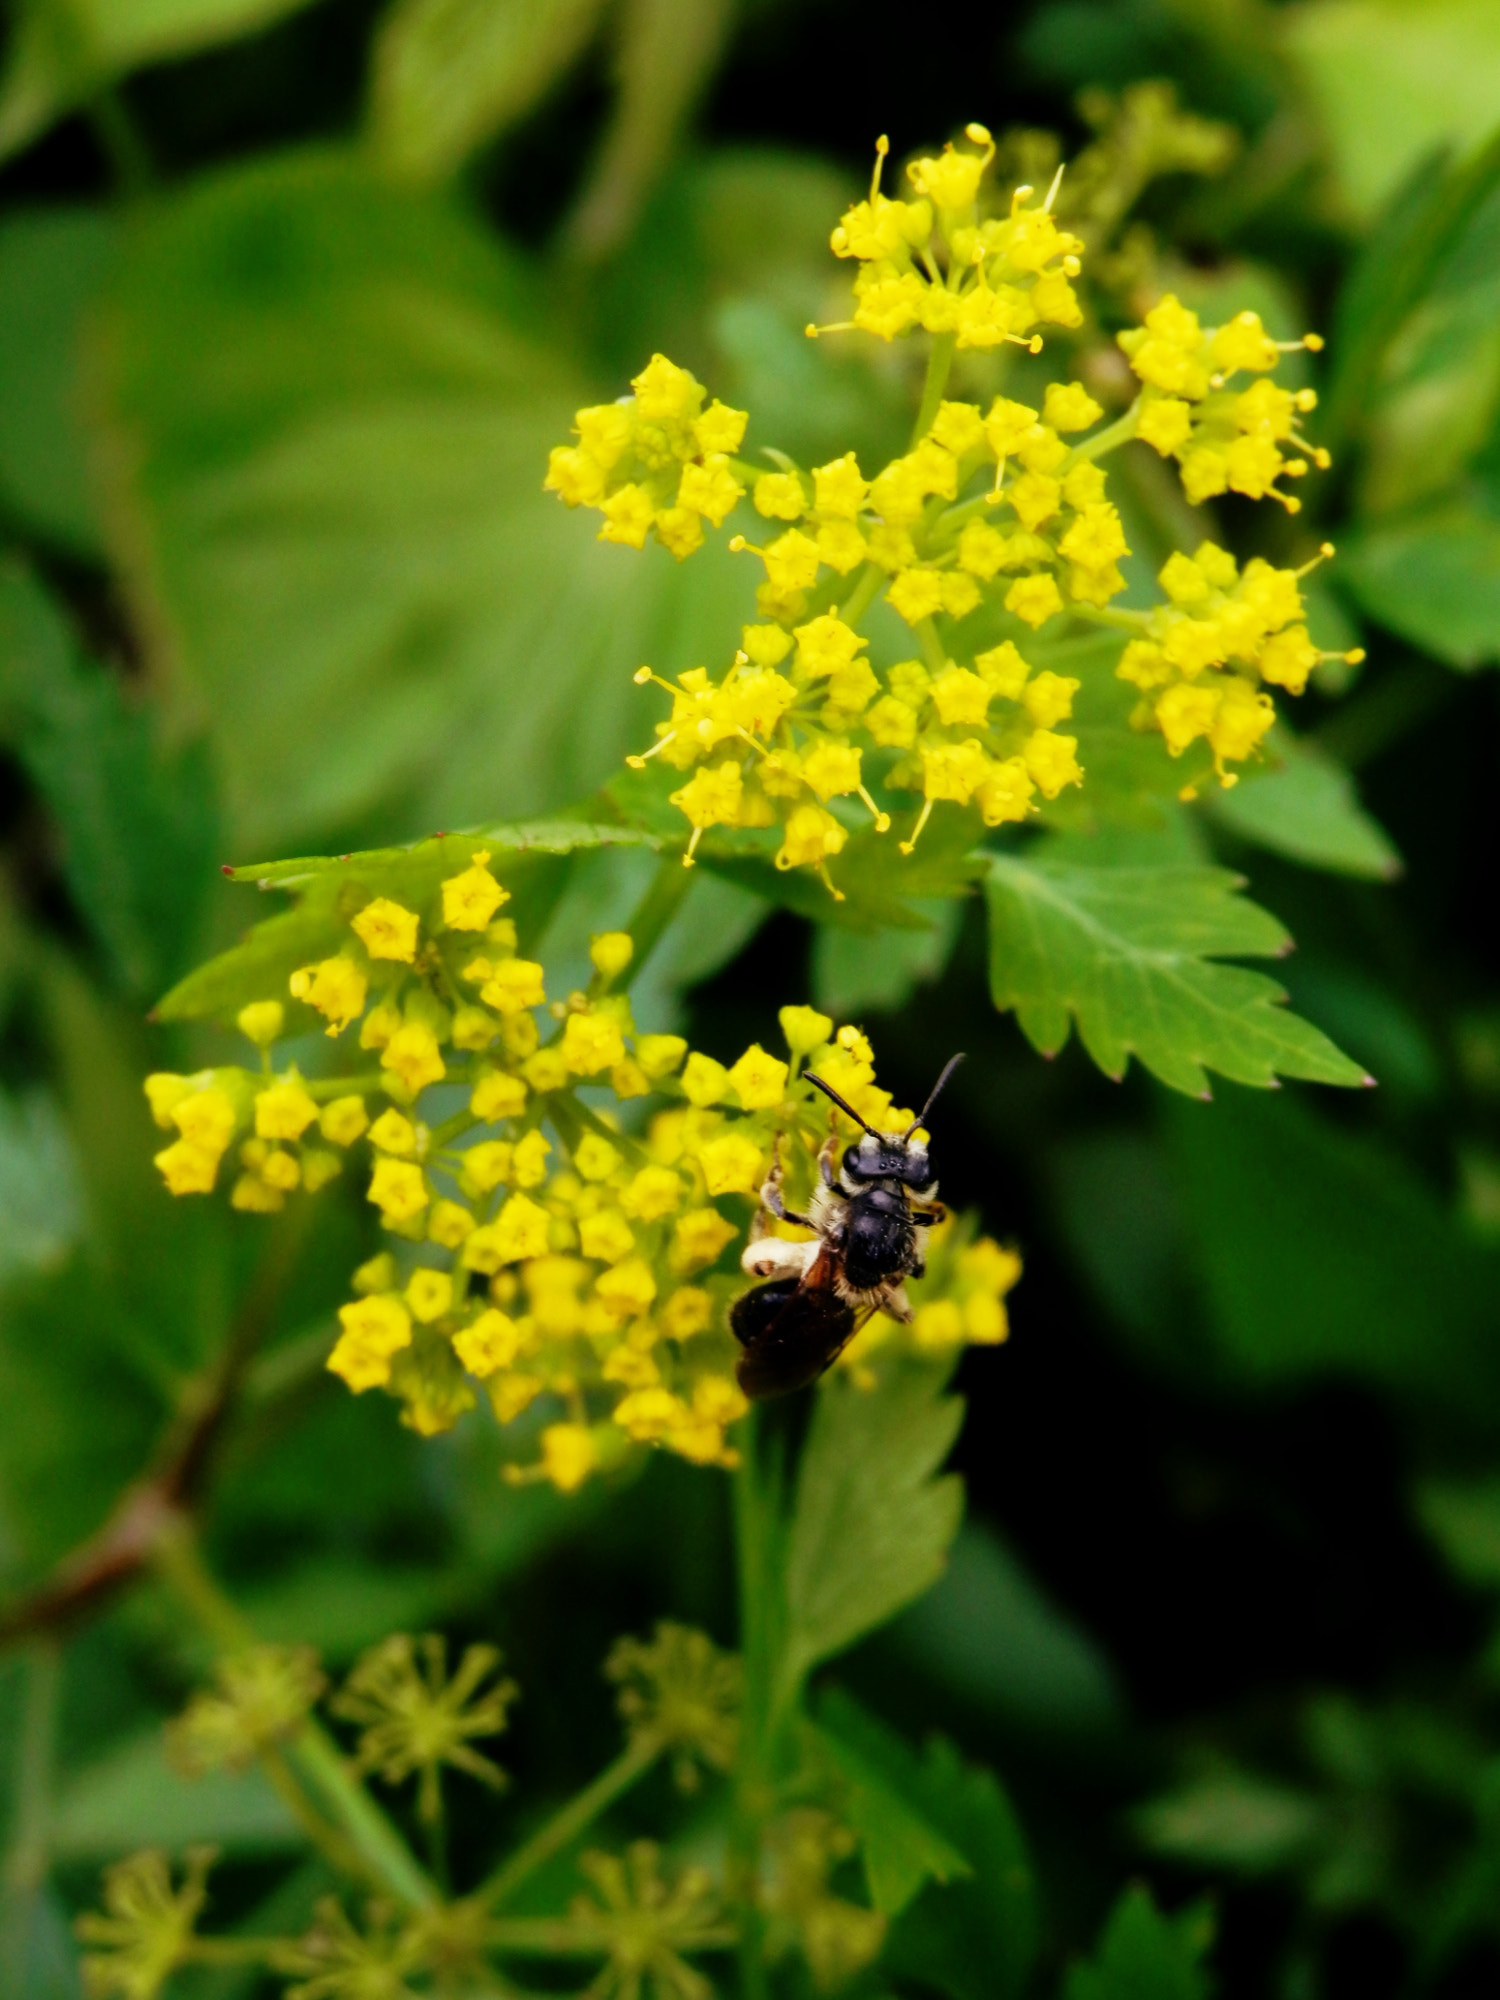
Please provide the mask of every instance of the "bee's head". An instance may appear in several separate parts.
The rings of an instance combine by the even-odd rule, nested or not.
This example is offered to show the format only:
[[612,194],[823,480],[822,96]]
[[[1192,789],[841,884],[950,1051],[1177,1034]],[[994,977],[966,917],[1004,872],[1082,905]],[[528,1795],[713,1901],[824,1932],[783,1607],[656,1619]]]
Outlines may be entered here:
[[853,1184],[885,1180],[900,1181],[917,1193],[922,1193],[935,1184],[926,1146],[912,1143],[900,1136],[869,1133],[845,1150],[842,1161],[843,1175]]
[[862,1138],[845,1150],[842,1163],[843,1175],[855,1185],[882,1180],[896,1180],[920,1195],[936,1186],[927,1145],[914,1143],[914,1135],[922,1128],[934,1102],[963,1056],[953,1056],[945,1066],[921,1112],[904,1134],[882,1134],[873,1130],[824,1080],[809,1071],[804,1079],[818,1088],[865,1130]]

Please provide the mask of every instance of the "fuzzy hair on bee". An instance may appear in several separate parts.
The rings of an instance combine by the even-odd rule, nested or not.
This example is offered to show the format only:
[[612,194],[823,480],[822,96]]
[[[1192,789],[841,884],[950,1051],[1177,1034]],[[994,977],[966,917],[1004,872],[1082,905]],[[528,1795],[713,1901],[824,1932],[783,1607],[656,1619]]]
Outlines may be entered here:
[[[816,1380],[876,1311],[908,1324],[914,1315],[905,1290],[906,1279],[924,1274],[928,1230],[944,1218],[928,1147],[915,1141],[935,1101],[962,1057],[960,1053],[947,1062],[921,1112],[903,1135],[876,1132],[825,1080],[810,1072],[803,1079],[818,1089],[863,1130],[863,1136],[840,1153],[836,1129],[819,1152],[819,1175],[805,1216],[785,1207],[779,1146],[760,1194],[760,1209],[741,1263],[746,1274],[766,1281],[744,1294],[730,1308],[730,1326],[743,1349],[736,1371],[741,1388],[752,1400],[788,1393]],[[813,1231],[812,1241],[791,1242],[770,1233],[775,1219]]]

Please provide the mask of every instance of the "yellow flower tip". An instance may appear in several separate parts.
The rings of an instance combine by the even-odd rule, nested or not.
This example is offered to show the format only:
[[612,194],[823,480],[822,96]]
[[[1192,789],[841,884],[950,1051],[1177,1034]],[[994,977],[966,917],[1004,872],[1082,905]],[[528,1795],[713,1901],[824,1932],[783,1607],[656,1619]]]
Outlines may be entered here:
[[643,666],[636,670],[632,677],[635,684],[639,686],[645,685],[653,679],[653,670],[648,666]]
[[1044,343],[1041,335],[1033,335],[1025,344],[1033,356],[1039,355],[1043,350]]
[[274,999],[249,1003],[236,1015],[236,1023],[242,1033],[257,1047],[268,1048],[280,1036],[285,1016],[285,1010],[281,1002]]
[[916,838],[898,843],[899,852],[904,856],[909,856],[914,852],[916,844]]
[[973,143],[980,145],[987,145],[992,143],[990,131],[985,126],[977,122],[972,122],[965,126],[965,136]]
[[1319,553],[1324,560],[1333,558],[1336,552],[1335,545],[1330,542],[1326,541],[1321,544]]
[[642,770],[646,768],[647,757],[636,754],[628,754],[625,760],[627,767],[633,770]]
[[[684,853],[682,860],[682,864],[685,869],[690,869],[696,866],[695,856],[689,851]],[[695,842],[697,836],[695,832]]]
[[805,337],[816,341],[820,336],[820,328],[814,323],[809,322],[804,329]]
[[892,822],[890,816],[882,811],[876,814],[875,825],[875,831],[879,834],[884,834],[889,830]]
[[1341,656],[1345,663],[1352,665],[1358,665],[1363,663],[1367,657],[1366,650],[1360,646],[1347,651]]
[[730,552],[737,553],[742,552],[749,547],[744,534],[737,534],[730,538],[728,545]]
[[1301,345],[1307,352],[1316,353],[1322,352],[1326,344],[1323,336],[1314,332],[1308,332],[1302,338]]
[[590,958],[596,970],[605,979],[615,979],[630,965],[634,953],[633,940],[627,932],[609,932],[592,937],[590,948]]

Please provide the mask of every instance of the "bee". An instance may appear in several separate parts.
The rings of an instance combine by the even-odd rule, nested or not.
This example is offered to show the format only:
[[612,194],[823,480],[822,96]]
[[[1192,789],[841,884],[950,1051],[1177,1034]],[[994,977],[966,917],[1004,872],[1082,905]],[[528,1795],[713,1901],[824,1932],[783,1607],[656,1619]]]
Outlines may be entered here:
[[[845,1149],[836,1174],[838,1139],[834,1131],[819,1153],[820,1178],[804,1217],[784,1205],[779,1144],[760,1194],[760,1211],[741,1262],[746,1274],[766,1280],[737,1299],[730,1310],[730,1327],[743,1348],[736,1372],[741,1389],[753,1400],[785,1394],[815,1382],[877,1310],[907,1324],[914,1316],[905,1292],[905,1279],[924,1275],[927,1230],[944,1218],[927,1147],[912,1142],[960,1060],[960,1053],[946,1064],[921,1112],[903,1135],[876,1132],[825,1080],[810,1072],[804,1077],[858,1125],[866,1135]],[[791,1242],[770,1234],[770,1217],[814,1231],[811,1242]]]

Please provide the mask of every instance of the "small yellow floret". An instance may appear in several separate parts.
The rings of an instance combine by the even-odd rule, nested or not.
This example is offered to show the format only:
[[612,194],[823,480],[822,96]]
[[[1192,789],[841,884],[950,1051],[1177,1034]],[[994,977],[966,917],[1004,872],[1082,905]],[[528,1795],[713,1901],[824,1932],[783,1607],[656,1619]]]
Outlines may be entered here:
[[509,893],[496,882],[489,868],[490,855],[486,850],[474,852],[469,869],[442,882],[443,922],[451,930],[479,931],[485,928],[495,913],[509,898]]
[[376,897],[352,919],[352,926],[373,959],[412,962],[415,956],[419,925],[418,916],[388,898]]

